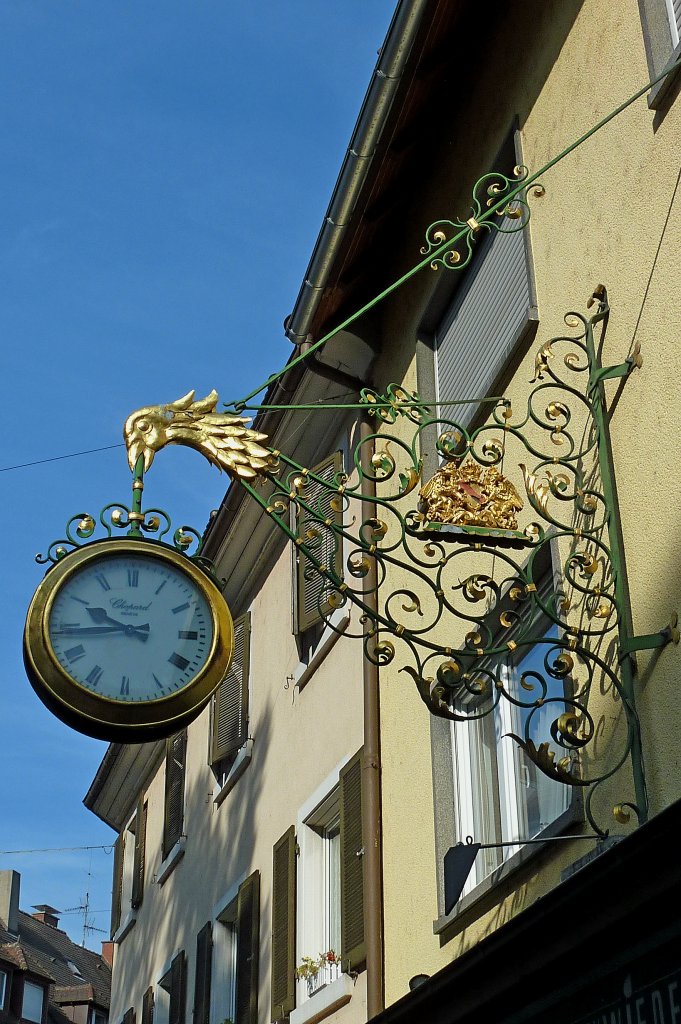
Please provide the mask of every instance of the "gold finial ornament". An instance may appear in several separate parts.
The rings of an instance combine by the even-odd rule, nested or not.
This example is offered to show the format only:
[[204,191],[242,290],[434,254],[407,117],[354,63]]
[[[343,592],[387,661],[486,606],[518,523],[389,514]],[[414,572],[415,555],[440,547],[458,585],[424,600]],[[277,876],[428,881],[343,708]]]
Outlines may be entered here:
[[516,531],[518,527],[516,513],[523,508],[523,503],[514,486],[494,466],[483,467],[474,462],[461,464],[457,459],[444,464],[420,491],[419,510],[427,522],[467,527],[481,527],[491,529]]
[[195,400],[194,389],[173,403],[140,408],[126,419],[124,434],[130,468],[134,470],[138,458],[143,455],[145,472],[149,468],[157,451],[171,444],[194,448],[213,464],[233,477],[251,479],[275,470],[278,464],[277,456],[259,442],[267,441],[267,436],[248,427],[250,419],[216,411],[218,395],[214,389],[203,399]]

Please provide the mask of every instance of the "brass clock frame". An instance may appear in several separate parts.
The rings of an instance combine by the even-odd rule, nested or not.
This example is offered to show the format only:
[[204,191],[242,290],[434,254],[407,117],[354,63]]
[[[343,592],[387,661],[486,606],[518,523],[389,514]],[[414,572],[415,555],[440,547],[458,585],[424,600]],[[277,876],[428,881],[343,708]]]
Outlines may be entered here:
[[[234,640],[232,617],[222,594],[208,576],[184,555],[165,545],[156,542],[125,537],[95,541],[79,548],[51,568],[37,588],[28,610],[24,634],[24,662],[29,681],[40,699],[58,718],[78,731],[99,739],[132,743],[158,739],[171,735],[196,718],[224,677],[231,662]],[[213,635],[207,659],[192,681],[176,693],[150,701],[124,702],[90,691],[69,675],[57,659],[51,644],[48,627],[51,611],[56,597],[67,581],[91,562],[102,561],[114,554],[119,557],[134,556],[167,563],[182,573],[202,592],[211,614]]]

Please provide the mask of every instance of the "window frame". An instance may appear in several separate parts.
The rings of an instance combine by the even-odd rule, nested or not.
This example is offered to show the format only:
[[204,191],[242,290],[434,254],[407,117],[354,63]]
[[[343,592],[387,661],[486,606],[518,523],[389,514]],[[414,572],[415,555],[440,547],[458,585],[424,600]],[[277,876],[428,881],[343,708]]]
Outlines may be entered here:
[[234,670],[234,659],[226,676],[211,699],[208,760],[215,782],[213,798],[216,804],[220,804],[236,782],[251,759],[253,743],[249,735],[251,692],[251,640],[252,622],[251,611],[249,610],[234,620],[235,650],[238,631],[243,630],[243,654],[241,666],[241,679],[239,683],[241,689],[239,713],[242,721],[242,729],[239,738],[239,744],[226,753],[222,753],[218,746],[216,723],[216,716],[221,688],[231,681]]
[[255,870],[225,893],[213,908],[210,1019],[211,1024],[220,1024],[226,1017],[238,1024],[257,1024],[260,928],[260,872]]
[[[668,0],[638,0],[643,39],[650,78],[655,78],[671,65],[681,58],[681,38],[675,41],[675,35],[681,36],[678,27],[672,29],[672,13]],[[656,110],[662,108],[675,91],[674,87],[678,85],[680,68],[673,74],[667,76],[653,86],[648,94],[648,106]]]
[[[494,890],[511,874],[543,851],[541,845],[529,844],[514,846],[507,857],[503,859],[478,881],[468,880],[462,896],[452,911],[445,916],[444,875],[444,855],[450,847],[467,838],[459,833],[456,811],[455,754],[452,733],[457,724],[432,716],[431,721],[431,745],[433,773],[438,918],[434,921],[433,930],[445,942],[459,929],[477,916],[481,903],[486,907],[494,905],[495,895]],[[559,835],[583,821],[583,800],[579,787],[571,787],[566,807],[555,819],[537,833],[537,837],[548,838]],[[560,586],[560,578],[556,567],[561,564],[558,540],[549,536],[546,572],[552,574],[555,586]]]
[[[314,645],[321,628],[325,624],[321,612],[305,610],[305,557],[296,544],[292,546],[292,581],[293,631],[301,647],[301,655],[307,654]],[[321,476],[330,466],[333,470],[333,475],[345,472],[347,457],[346,445],[341,442],[331,453],[311,468],[310,472]],[[343,537],[339,541],[338,549],[334,554],[334,569],[338,576],[343,580],[344,568]],[[293,526],[297,536],[299,526],[304,514],[296,505],[292,510]],[[342,519],[342,512],[333,512],[337,522]],[[327,617],[334,610],[328,605],[324,610]]]
[[[45,1018],[47,987],[32,978],[24,977],[21,995],[21,1006],[20,1019],[31,1024],[41,1024]],[[25,1008],[27,987],[41,991],[41,1009],[39,1018],[26,1016],[24,1012]]]
[[11,976],[9,971],[4,966],[0,966],[0,1012],[4,1011],[10,987],[10,982]]

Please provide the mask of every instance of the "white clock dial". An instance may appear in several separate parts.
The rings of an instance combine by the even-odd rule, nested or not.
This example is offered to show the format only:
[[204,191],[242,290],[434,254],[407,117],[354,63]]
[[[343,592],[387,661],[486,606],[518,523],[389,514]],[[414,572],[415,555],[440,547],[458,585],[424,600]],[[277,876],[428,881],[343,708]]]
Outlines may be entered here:
[[190,577],[172,564],[155,558],[123,553],[91,560],[67,579],[55,597],[49,616],[48,635],[55,657],[69,676],[92,693],[120,702],[152,702],[171,696],[189,685],[207,662],[213,639],[213,618],[203,593]]

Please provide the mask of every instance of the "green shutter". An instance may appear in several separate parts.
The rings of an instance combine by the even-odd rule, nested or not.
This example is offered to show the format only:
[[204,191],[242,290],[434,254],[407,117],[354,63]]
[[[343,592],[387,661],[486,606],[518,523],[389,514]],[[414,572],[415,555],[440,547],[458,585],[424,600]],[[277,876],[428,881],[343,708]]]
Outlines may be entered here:
[[167,739],[166,744],[165,808],[162,854],[163,860],[167,857],[175,844],[181,837],[183,828],[186,738],[186,730]]
[[293,826],[275,843],[273,851],[272,911],[272,981],[271,986],[272,1020],[276,1021],[287,1015],[295,1007],[295,920],[296,898],[296,845],[295,830]]
[[186,989],[186,961],[184,951],[180,951],[171,962],[170,979],[170,991],[168,1024],[184,1024],[185,1019]]
[[141,1024],[153,1024],[154,1008],[154,994],[153,990],[150,986],[145,992],[143,996]]
[[244,744],[248,736],[248,704],[249,682],[250,640],[250,613],[247,613],[234,622],[234,651],[229,671],[217,690],[212,700],[211,729],[211,765],[233,755]]
[[360,750],[340,772],[341,888],[341,958],[343,971],[356,970],[367,959],[364,937],[362,809],[361,798],[362,750]]
[[[342,538],[317,518],[330,519],[339,525],[342,521],[342,512],[333,508],[331,502],[338,496],[315,481],[308,478],[307,484],[300,494],[315,514],[299,507],[297,514],[296,525],[297,535],[309,546],[317,559],[328,568],[333,570],[340,579],[343,575]],[[297,631],[302,632],[321,620],[322,613],[327,614],[330,608],[326,602],[330,586],[329,582],[315,570],[314,564],[298,549],[297,574]],[[343,472],[342,452],[337,452],[313,468],[312,472],[330,483],[336,475]]]
[[194,1024],[209,1024],[210,1012],[211,969],[212,953],[212,927],[211,922],[207,922],[199,932],[197,936],[194,1005]]
[[134,908],[139,907],[142,903],[144,888],[145,858],[146,837],[147,805],[142,795],[140,797],[135,822],[135,836],[134,859],[131,903]]
[[236,1013],[236,1024],[257,1024],[258,987],[259,977],[259,902],[260,880],[259,872],[255,871],[243,882],[238,891],[236,924],[237,946],[236,993],[235,997]]
[[114,854],[113,877],[110,936],[111,940],[120,926],[121,916],[123,869],[124,833],[120,833],[114,844]]

